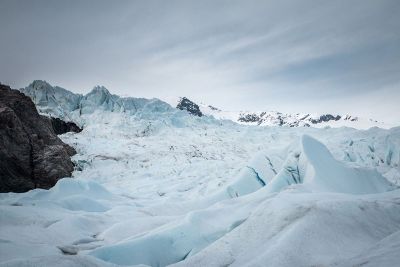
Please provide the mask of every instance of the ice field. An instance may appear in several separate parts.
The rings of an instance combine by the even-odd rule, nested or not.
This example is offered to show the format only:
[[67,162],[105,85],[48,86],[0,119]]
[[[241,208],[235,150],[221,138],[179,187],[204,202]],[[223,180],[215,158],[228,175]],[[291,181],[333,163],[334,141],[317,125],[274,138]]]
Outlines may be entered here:
[[104,108],[86,109],[84,113],[69,112],[68,116],[85,128],[81,133],[68,133],[60,136],[63,141],[73,146],[78,152],[72,159],[77,164],[72,179],[62,179],[50,190],[36,189],[23,194],[10,193],[0,194],[0,266],[271,266],[394,266],[400,262],[400,128],[359,130],[350,128],[303,128],[246,126],[210,117],[195,117],[157,100],[145,101],[134,112],[110,110],[108,105]]

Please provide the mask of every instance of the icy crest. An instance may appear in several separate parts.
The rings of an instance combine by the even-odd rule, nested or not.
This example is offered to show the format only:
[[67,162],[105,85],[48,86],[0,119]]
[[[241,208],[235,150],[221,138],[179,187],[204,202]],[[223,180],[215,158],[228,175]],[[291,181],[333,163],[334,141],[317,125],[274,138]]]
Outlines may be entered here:
[[[155,102],[163,106],[158,110],[166,110],[165,106],[170,106],[160,100],[154,99],[135,98],[129,97],[124,98],[112,94],[103,86],[95,86],[87,95],[76,94],[57,86],[53,87],[48,82],[36,80],[27,87],[20,90],[22,92],[31,98],[40,112],[55,117],[83,124],[84,119],[82,116],[100,111],[126,113],[130,115],[134,115],[148,104],[154,105]],[[151,112],[158,112],[157,108],[153,108]]]
[[388,191],[394,188],[385,178],[374,169],[356,168],[351,168],[336,160],[334,158],[329,151],[324,145],[308,135],[304,135],[302,138],[302,144],[304,153],[309,163],[312,168],[310,177],[305,177],[305,183],[318,190],[333,192],[356,194],[370,194],[384,192]]
[[21,88],[21,92],[30,97],[35,104],[39,112],[42,113],[51,115],[55,117],[70,119],[70,113],[75,110],[79,109],[79,105],[81,100],[82,100],[83,96],[79,94],[75,94],[63,88],[57,86],[53,87],[48,83],[44,81],[37,80],[33,82],[27,87],[22,89]]

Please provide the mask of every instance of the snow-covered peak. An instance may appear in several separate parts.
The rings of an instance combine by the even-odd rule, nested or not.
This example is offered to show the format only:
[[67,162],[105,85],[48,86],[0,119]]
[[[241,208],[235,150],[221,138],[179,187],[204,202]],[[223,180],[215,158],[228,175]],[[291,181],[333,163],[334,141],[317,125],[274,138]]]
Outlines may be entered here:
[[384,122],[380,122],[376,120],[349,115],[331,114],[327,113],[323,114],[299,113],[284,113],[277,111],[225,111],[215,107],[203,103],[199,104],[201,112],[205,115],[212,116],[217,119],[224,119],[231,120],[240,124],[250,125],[267,126],[301,127],[315,127],[319,128],[328,127],[350,127],[360,129],[367,129],[372,127],[389,128],[393,127],[396,125],[391,125]]
[[[84,122],[83,115],[88,114],[92,114],[96,112],[112,112],[123,113],[129,115],[133,115],[140,111],[158,113],[173,109],[169,104],[156,99],[151,99],[127,97],[121,97],[110,93],[108,89],[103,86],[95,86],[87,95],[76,94],[60,87],[51,85],[44,81],[34,81],[28,87],[19,90],[32,99],[40,113],[63,119],[69,121],[73,121],[82,125]],[[142,117],[147,115],[141,114]]]
[[46,81],[42,80],[34,80],[32,83],[23,89],[21,89],[22,91],[26,90],[27,91],[35,91],[37,94],[45,92],[47,94],[52,94],[52,95],[56,94],[75,95],[79,95],[80,97],[80,94],[75,94],[66,89],[63,88],[58,86],[53,86]]
[[121,98],[117,96],[113,96],[104,86],[95,86],[89,93],[84,96],[80,104],[81,108],[81,113],[93,113],[97,109],[99,109],[113,111],[116,109],[120,111],[121,105],[117,103]]
[[[45,81],[36,80],[27,87],[20,90],[25,94],[32,98],[39,112],[63,119],[69,121],[73,121],[80,124],[82,114],[91,114],[97,111],[119,112],[131,115],[135,114],[151,102],[151,105],[146,109],[146,113],[153,112],[157,114],[141,114],[140,116],[155,118],[158,116],[162,117],[161,113],[169,114],[173,108],[165,102],[159,100],[155,101],[150,99],[127,97],[121,97],[117,95],[111,94],[109,90],[103,86],[95,86],[87,95],[76,94],[57,86],[53,86]],[[383,122],[379,122],[375,120],[358,117],[351,115],[332,114],[284,113],[277,111],[225,111],[213,106],[202,103],[198,104],[188,98],[184,97],[179,99],[176,108],[187,112],[192,115],[209,118],[213,117],[218,120],[229,120],[237,123],[246,125],[267,126],[302,127],[315,127],[319,128],[328,127],[340,127],[344,126],[361,129],[367,129],[372,127],[389,128],[394,126]]]
[[96,85],[89,94],[94,93],[100,93],[108,95],[110,95],[110,94],[109,90],[105,87],[100,85]]
[[111,98],[111,94],[108,89],[103,86],[96,86],[83,98],[87,99],[91,99],[100,104],[107,100]]
[[35,80],[31,84],[24,88],[20,89],[24,94],[30,97],[35,104],[39,112],[43,114],[46,114],[64,119],[71,120],[69,113],[79,108],[79,104],[82,98],[82,95],[73,93],[63,88],[54,85],[54,87],[45,81]]
[[47,82],[43,80],[35,80],[28,86],[36,90],[47,90],[52,89],[52,86]]

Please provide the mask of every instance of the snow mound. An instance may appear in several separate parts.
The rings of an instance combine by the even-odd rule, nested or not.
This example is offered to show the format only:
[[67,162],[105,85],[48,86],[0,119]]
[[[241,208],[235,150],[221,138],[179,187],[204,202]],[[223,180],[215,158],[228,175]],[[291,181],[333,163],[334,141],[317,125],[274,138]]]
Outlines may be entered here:
[[[221,192],[199,201],[206,203],[211,206],[187,213],[184,217],[147,233],[119,243],[102,247],[94,250],[89,254],[105,261],[122,265],[145,264],[152,266],[164,266],[188,259],[219,240],[223,239],[252,216],[253,211],[262,203],[273,201],[273,205],[267,205],[267,210],[280,210],[280,214],[276,211],[276,225],[269,225],[273,229],[277,230],[290,224],[301,218],[308,216],[299,228],[308,228],[309,221],[316,220],[324,224],[328,221],[323,213],[324,209],[335,210],[335,205],[344,205],[344,209],[354,210],[354,202],[344,204],[336,199],[338,204],[330,204],[326,207],[322,204],[314,208],[316,199],[319,199],[324,192],[331,192],[333,198],[337,198],[337,193],[347,193],[350,197],[354,194],[374,194],[388,191],[393,189],[392,185],[376,171],[365,169],[358,169],[347,167],[333,158],[330,152],[324,145],[308,135],[304,135],[301,139],[302,149],[292,149],[283,164],[273,164],[270,158],[261,153],[256,156],[232,184],[227,185]],[[305,197],[293,197],[284,190],[290,184],[299,186],[291,188]],[[288,197],[281,199],[282,203],[274,199],[272,193],[281,192]],[[328,250],[332,248],[327,245],[320,255],[326,254]],[[295,242],[296,233],[288,237],[291,242]],[[254,227],[260,227],[266,224],[259,221]],[[338,224],[347,224],[339,219]],[[279,173],[274,169],[281,166]],[[296,204],[291,199],[298,199]],[[209,266],[205,263],[199,266]],[[341,208],[336,212],[340,214]],[[282,239],[288,234],[284,233]],[[391,220],[397,220],[396,216]],[[349,238],[344,242],[350,242]]]
[[[358,196],[333,193],[311,193],[293,189],[282,192],[275,196],[265,196],[264,201],[253,210],[245,222],[197,254],[171,266],[233,266],[329,266],[333,263],[343,261],[359,254],[360,256],[351,261],[358,264],[372,246],[378,246],[380,241],[399,231],[400,227],[400,207],[398,198],[399,190],[380,194]],[[398,258],[399,248],[394,246],[399,242],[392,240],[383,244],[391,249],[375,252],[382,256],[384,251],[391,255],[391,262]],[[343,264],[343,266],[354,266],[351,264]],[[376,264],[380,266],[393,266],[391,265],[384,265]]]
[[263,190],[269,193],[278,192],[293,184],[304,184],[304,189],[316,192],[330,192],[354,194],[370,194],[384,192],[395,189],[395,186],[379,173],[376,168],[349,166],[346,163],[336,160],[326,146],[309,135],[303,135],[300,139],[300,143],[292,147],[287,153],[286,159],[279,170]]
[[65,179],[60,179],[54,187],[48,190],[42,190],[32,191],[32,198],[37,199],[46,199],[48,200],[61,199],[75,195],[83,195],[91,198],[98,199],[104,199],[112,197],[112,194],[109,192],[102,186],[94,181],[88,180],[80,180],[76,179],[64,178]]
[[188,257],[197,253],[215,241],[228,233],[244,222],[249,215],[251,211],[256,205],[258,201],[243,202],[240,198],[226,202],[220,202],[206,209],[190,212],[182,219],[177,220],[143,235],[136,236],[129,240],[96,249],[89,253],[91,255],[105,261],[116,264],[123,265],[127,265],[144,264],[152,266],[163,266],[184,260]]
[[106,204],[101,204],[107,200],[113,198],[112,194],[103,187],[94,181],[77,180],[75,179],[65,178],[59,180],[55,186],[49,190],[44,190],[38,189],[29,192],[17,202],[21,204],[34,201],[39,202],[49,202],[56,203],[62,207],[69,210],[76,211],[80,210],[90,212],[103,212],[109,209]]
[[343,261],[335,265],[340,267],[351,266],[362,266],[366,267],[383,266],[397,266],[399,262],[400,240],[400,230],[394,233],[383,239],[368,249],[364,251],[360,254],[348,260]]
[[303,135],[302,140],[302,145],[303,151],[308,161],[310,167],[305,175],[304,183],[314,189],[320,191],[337,192],[341,193],[360,194],[370,194],[384,192],[394,189],[393,185],[374,169],[358,168],[354,168],[348,167],[335,159],[324,145],[315,139],[307,135]]

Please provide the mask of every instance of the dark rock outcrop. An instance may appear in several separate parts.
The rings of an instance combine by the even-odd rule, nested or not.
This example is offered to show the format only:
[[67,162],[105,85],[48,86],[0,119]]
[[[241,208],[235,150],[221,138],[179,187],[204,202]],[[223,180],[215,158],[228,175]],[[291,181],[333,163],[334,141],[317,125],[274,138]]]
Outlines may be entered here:
[[[357,121],[358,121],[358,117],[354,117],[349,115],[346,115],[344,119],[344,120]],[[376,120],[375,122],[377,122]]]
[[[300,127],[310,127],[311,124],[319,124],[324,122],[335,121],[341,120],[343,118],[339,115],[335,115],[327,114],[312,118],[310,114],[301,115],[299,114],[285,114],[278,112],[269,112],[253,113],[243,112],[239,114],[238,122],[241,122],[262,125],[264,124],[277,126]],[[346,118],[345,117],[345,121],[353,117]]]
[[221,110],[213,106],[209,105],[208,106],[209,108],[214,111],[221,111]]
[[260,122],[261,117],[254,113],[250,113],[248,114],[240,114],[238,120],[238,121],[243,122],[249,123],[250,122]]
[[36,188],[43,188],[47,189],[53,186],[61,178],[70,176],[74,167],[70,157],[76,153],[74,149],[61,141],[54,132],[51,123],[39,115],[31,99],[18,91],[14,90],[7,86],[0,84],[0,192],[24,192]]
[[72,122],[66,122],[58,118],[42,116],[44,118],[42,119],[48,120],[51,125],[54,132],[58,135],[63,134],[69,132],[74,132],[78,133],[82,131],[82,129]]
[[330,114],[324,114],[326,115],[321,115],[319,118],[315,119],[310,119],[310,121],[314,124],[322,123],[323,122],[327,122],[332,120],[337,121],[341,119],[341,116],[338,115],[334,116]]
[[185,110],[189,112],[190,114],[201,117],[203,116],[202,112],[200,110],[199,106],[187,98],[186,97],[182,97],[184,98],[181,98],[176,108],[180,109],[181,110]]

